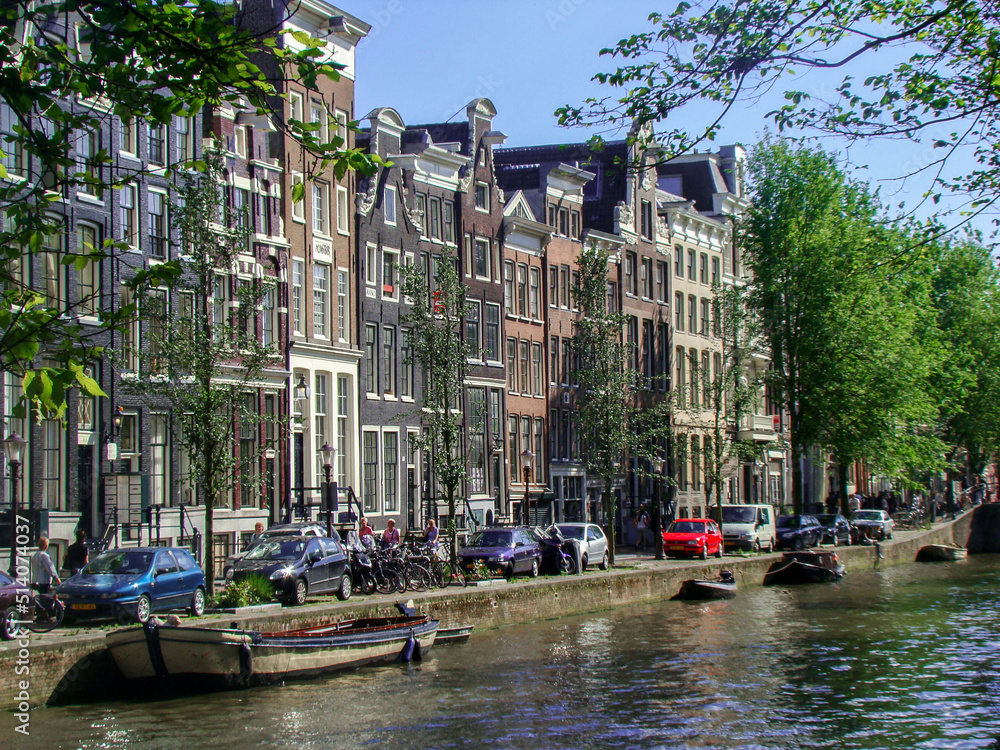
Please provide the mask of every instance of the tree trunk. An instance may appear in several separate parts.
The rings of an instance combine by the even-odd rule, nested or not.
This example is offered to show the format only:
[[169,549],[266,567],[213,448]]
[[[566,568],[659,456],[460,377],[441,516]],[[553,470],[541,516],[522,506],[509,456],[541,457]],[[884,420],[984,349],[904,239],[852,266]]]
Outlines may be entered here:
[[801,448],[798,444],[797,435],[797,423],[795,418],[794,409],[789,409],[789,437],[791,445],[792,481],[793,506],[795,514],[802,514],[804,510],[803,485],[802,469],[800,460]]
[[850,516],[849,507],[849,500],[847,492],[847,481],[849,464],[838,462],[837,466],[838,476],[838,490],[840,497],[841,513],[848,517]]
[[605,477],[605,484],[602,496],[602,502],[605,514],[605,534],[607,538],[610,562],[614,564],[616,548],[614,529],[613,500],[611,494],[611,476]]

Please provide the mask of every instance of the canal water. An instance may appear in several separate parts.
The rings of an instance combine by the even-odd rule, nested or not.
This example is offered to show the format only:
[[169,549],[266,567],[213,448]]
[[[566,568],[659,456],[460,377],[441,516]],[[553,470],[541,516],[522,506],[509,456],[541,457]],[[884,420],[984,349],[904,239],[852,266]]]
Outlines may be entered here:
[[30,739],[14,734],[12,714],[0,715],[0,748],[445,748],[533,749],[636,748],[850,749],[990,748],[1000,731],[1000,557],[982,556],[961,563],[905,566],[849,575],[840,584],[745,590],[731,601],[696,603],[672,601],[473,634],[468,642],[431,649],[420,665],[392,665],[267,688],[140,703],[118,702],[40,709],[31,713]]

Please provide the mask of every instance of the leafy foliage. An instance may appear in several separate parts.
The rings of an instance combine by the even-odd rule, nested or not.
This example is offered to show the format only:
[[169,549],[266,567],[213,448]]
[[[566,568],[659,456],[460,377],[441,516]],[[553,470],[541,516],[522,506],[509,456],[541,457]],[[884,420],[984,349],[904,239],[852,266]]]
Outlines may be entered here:
[[250,606],[268,603],[274,599],[274,585],[262,575],[249,575],[237,581],[228,582],[221,592],[216,595],[214,602],[216,607],[230,608]]

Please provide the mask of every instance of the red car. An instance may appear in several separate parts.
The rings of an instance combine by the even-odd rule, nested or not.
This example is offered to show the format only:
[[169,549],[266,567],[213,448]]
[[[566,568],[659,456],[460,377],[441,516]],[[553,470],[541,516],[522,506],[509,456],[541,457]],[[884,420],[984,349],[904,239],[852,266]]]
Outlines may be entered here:
[[715,521],[707,519],[678,519],[673,522],[663,534],[663,545],[664,553],[668,556],[699,556],[704,560],[711,554],[721,558],[723,554],[723,539],[720,528]]

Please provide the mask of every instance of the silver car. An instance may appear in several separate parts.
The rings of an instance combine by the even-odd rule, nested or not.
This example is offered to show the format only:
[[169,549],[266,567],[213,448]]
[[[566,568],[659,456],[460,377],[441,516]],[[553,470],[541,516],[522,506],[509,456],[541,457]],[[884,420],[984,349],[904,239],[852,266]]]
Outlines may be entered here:
[[595,524],[583,523],[561,523],[556,526],[564,538],[576,540],[581,549],[581,569],[586,570],[590,562],[599,560],[599,567],[603,570],[607,570],[609,566],[609,556],[607,539],[602,529]]
[[878,540],[887,539],[892,539],[894,528],[894,523],[888,512],[881,510],[855,510],[851,516],[851,523],[867,536]]

